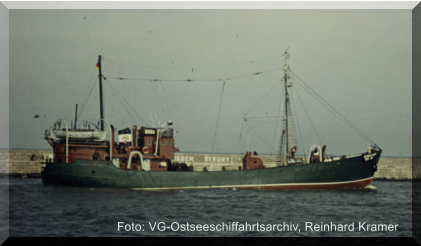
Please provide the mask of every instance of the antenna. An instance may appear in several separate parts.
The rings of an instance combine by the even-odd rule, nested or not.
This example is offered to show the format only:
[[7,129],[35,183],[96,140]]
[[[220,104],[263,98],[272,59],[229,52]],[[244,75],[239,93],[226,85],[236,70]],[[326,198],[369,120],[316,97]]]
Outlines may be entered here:
[[[157,116],[156,113],[151,113],[150,116],[150,118],[152,122],[152,126],[154,129],[154,125],[157,120]],[[155,116],[155,119],[152,117]]]

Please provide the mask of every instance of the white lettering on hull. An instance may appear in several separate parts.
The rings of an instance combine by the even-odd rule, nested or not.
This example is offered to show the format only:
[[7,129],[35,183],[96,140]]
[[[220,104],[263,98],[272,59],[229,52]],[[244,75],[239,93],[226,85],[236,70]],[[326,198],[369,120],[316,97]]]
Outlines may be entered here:
[[364,160],[367,161],[374,159],[374,157],[378,154],[376,153],[372,154],[364,155]]
[[145,129],[145,134],[155,134],[155,130],[153,129]]
[[53,159],[53,154],[44,154],[44,160]]
[[234,157],[230,157],[218,156],[214,157],[216,156],[209,156],[205,155],[204,160],[205,162],[228,163],[233,163],[234,159]]

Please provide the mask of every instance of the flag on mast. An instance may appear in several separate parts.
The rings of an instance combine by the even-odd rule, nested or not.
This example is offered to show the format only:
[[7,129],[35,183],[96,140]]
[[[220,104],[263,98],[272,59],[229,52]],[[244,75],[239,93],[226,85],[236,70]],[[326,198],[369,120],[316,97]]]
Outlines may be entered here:
[[98,62],[96,65],[96,69],[98,69],[99,71],[100,66]]

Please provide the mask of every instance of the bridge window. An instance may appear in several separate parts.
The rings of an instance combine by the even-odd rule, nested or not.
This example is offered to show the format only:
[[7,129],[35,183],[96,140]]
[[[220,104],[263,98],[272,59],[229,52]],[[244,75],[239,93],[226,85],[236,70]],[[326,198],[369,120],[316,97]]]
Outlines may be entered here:
[[172,143],[172,141],[170,140],[168,140],[168,145],[171,145]]
[[161,140],[161,145],[165,145],[165,140]]
[[152,143],[150,139],[148,140],[147,141],[147,145],[151,145],[151,143]]

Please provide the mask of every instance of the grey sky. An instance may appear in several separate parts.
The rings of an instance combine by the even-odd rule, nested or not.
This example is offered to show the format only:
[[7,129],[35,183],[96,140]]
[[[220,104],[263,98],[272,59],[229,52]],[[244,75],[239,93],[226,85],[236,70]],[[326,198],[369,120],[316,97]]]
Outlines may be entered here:
[[[214,79],[234,77],[282,67],[284,62],[282,53],[289,46],[291,70],[383,149],[386,156],[411,156],[411,118],[411,73],[412,17],[411,10],[10,10],[10,148],[48,149],[43,133],[58,117],[73,120],[76,102],[81,107],[83,97],[97,75],[95,66],[99,53],[104,57],[103,66],[105,98],[105,118],[119,129],[132,127],[135,123],[110,88],[109,83],[118,90],[145,121],[150,125],[150,113],[156,113],[161,123],[171,117],[177,132],[175,142],[182,151],[211,151],[223,82],[205,81],[199,82],[160,82],[113,80],[109,77],[165,79]],[[282,86],[278,85],[269,92],[282,77],[283,70],[226,81],[214,152],[226,152],[245,153],[247,130],[250,135],[250,149],[270,154],[273,141],[275,154],[278,149],[280,123],[274,140],[275,123],[272,119],[249,121],[244,126],[241,140],[242,117],[264,96],[269,93],[248,115],[278,114]],[[336,154],[349,154],[363,152],[370,144],[354,133],[319,104],[293,80],[294,87],[298,92],[323,144],[327,144],[328,152]],[[299,102],[297,113],[307,153],[310,144],[319,143]],[[99,119],[98,88],[96,83],[81,119]],[[125,105],[140,127],[144,124],[129,106]],[[161,97],[158,101],[155,92]],[[294,102],[300,101],[296,96]]]
[[[4,35],[0,35],[0,106],[0,116],[0,149],[7,149],[9,146],[9,117],[8,119],[9,111],[9,85],[8,81],[9,75],[9,66],[8,61],[9,55],[9,51],[8,47],[9,43],[8,34]],[[0,4],[0,31],[8,33],[9,29],[8,25],[8,21],[9,17],[7,9]]]

